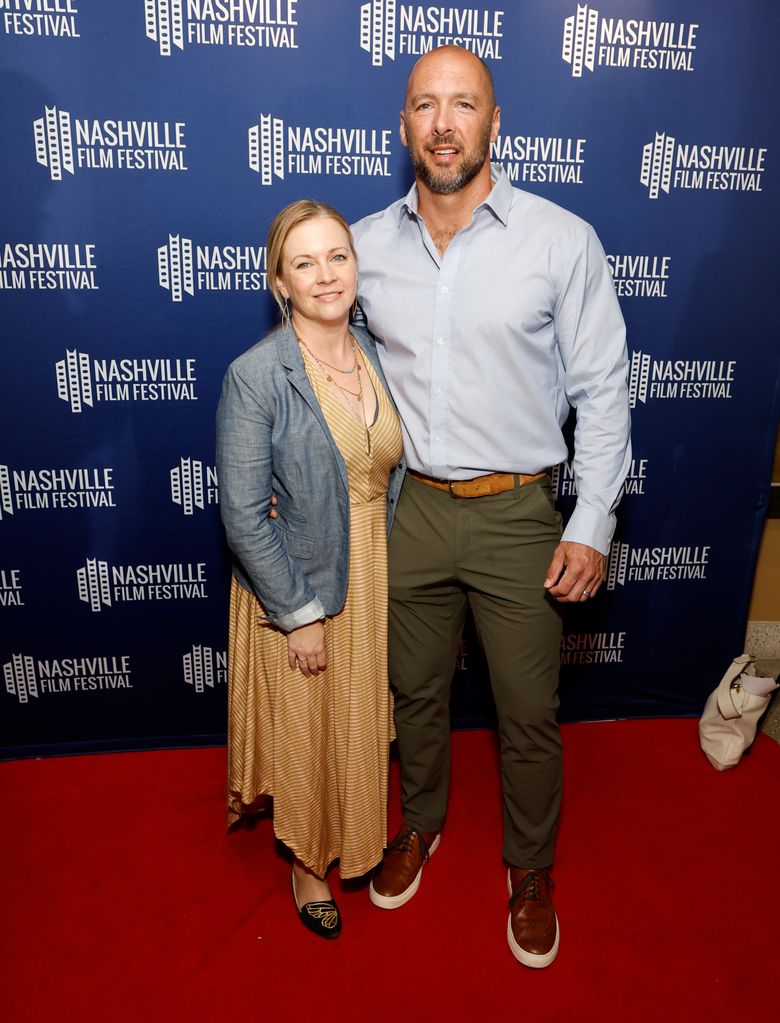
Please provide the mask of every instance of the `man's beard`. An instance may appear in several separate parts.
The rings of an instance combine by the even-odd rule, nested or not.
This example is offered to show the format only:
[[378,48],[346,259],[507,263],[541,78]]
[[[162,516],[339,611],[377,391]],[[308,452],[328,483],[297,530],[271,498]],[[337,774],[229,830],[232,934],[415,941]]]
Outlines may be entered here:
[[[438,169],[431,167],[425,162],[423,152],[413,147],[409,147],[410,157],[417,177],[434,193],[443,195],[456,193],[466,187],[477,175],[489,159],[491,125],[489,122],[479,142],[470,152],[462,154],[462,161],[458,169],[442,168]],[[433,146],[445,146],[450,144],[451,136],[444,135],[433,142]]]

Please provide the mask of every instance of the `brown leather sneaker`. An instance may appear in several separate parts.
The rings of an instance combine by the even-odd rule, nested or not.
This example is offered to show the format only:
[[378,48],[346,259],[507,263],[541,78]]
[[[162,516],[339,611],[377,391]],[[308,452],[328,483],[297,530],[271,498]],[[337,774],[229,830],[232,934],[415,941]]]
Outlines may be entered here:
[[396,909],[408,902],[416,893],[419,887],[424,864],[435,851],[440,843],[440,833],[424,833],[409,825],[402,825],[399,831],[385,851],[382,862],[370,884],[369,895],[373,904],[384,909]]
[[510,910],[507,932],[507,938],[510,949],[518,961],[531,968],[543,968],[549,966],[557,956],[559,944],[559,930],[557,918],[551,899],[551,892],[554,886],[549,874],[546,870],[511,867],[508,874],[508,885],[510,897]]

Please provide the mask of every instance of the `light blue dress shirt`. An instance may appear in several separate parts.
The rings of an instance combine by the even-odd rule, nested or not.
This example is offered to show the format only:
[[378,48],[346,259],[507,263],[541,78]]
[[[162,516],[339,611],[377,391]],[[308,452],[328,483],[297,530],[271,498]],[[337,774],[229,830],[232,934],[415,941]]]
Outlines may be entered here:
[[401,418],[409,468],[443,479],[467,479],[493,472],[538,473],[565,460],[567,450],[561,429],[572,405],[577,411],[573,468],[578,488],[578,500],[563,537],[607,552],[615,527],[614,513],[631,460],[625,328],[605,254],[591,226],[547,200],[514,188],[500,165],[492,165],[494,187],[467,225],[452,239],[442,257],[417,210],[417,187],[382,212],[364,218],[353,227],[359,260],[359,301],[369,328],[377,338],[380,358]]

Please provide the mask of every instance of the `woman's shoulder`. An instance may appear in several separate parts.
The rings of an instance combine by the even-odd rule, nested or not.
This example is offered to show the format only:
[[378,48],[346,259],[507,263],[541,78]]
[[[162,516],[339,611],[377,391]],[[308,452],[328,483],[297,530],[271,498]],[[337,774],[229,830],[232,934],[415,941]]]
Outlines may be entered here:
[[273,367],[280,364],[278,342],[284,335],[284,331],[279,325],[271,329],[250,348],[234,359],[228,367],[228,372],[252,376],[259,374],[264,375]]
[[373,350],[376,350],[376,339],[366,326],[352,322],[349,328],[351,333],[362,347],[367,347]]

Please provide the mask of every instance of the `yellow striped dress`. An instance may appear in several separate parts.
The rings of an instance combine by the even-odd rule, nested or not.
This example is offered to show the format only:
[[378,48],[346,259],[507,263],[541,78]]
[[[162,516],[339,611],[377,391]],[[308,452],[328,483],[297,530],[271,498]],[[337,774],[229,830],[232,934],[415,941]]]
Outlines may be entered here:
[[350,504],[350,558],[347,595],[343,610],[325,622],[327,668],[320,676],[308,678],[289,668],[285,634],[259,620],[258,600],[232,579],[229,646],[228,821],[233,824],[245,811],[258,808],[266,797],[273,797],[274,833],[319,877],[336,858],[342,878],[357,877],[371,869],[381,858],[386,839],[388,745],[393,737],[392,702],[387,679],[387,579],[386,500],[389,472],[402,455],[402,437],[396,412],[367,358],[362,360],[377,396],[377,412],[370,433],[370,455],[366,451],[366,429],[342,405],[304,351],[307,373],[331,432],[347,466]]

